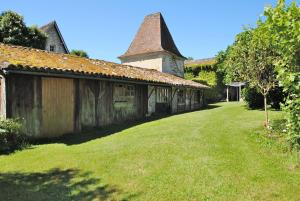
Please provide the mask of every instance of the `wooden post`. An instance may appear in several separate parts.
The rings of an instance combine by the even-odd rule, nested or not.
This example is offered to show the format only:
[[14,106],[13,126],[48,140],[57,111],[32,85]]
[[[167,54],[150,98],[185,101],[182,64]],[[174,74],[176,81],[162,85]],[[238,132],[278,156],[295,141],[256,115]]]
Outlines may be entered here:
[[242,101],[241,96],[241,84],[239,87],[239,101],[241,102]]
[[227,94],[226,101],[229,102],[229,86],[227,86],[227,90],[226,88]]

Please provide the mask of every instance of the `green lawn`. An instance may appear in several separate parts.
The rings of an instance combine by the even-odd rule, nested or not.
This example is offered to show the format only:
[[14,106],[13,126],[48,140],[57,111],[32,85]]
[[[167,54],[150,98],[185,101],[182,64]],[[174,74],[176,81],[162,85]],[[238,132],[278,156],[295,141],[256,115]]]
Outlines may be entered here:
[[[260,136],[263,132],[263,123],[264,115],[262,111],[247,111],[243,105],[235,103],[219,103],[208,109],[169,117],[125,128],[117,127],[96,132],[73,136],[73,140],[62,140],[58,143],[51,143],[35,146],[29,149],[5,156],[0,156],[0,200],[129,200],[234,200],[300,200],[300,169],[289,170],[289,166],[296,162],[291,154],[286,153],[273,143],[262,141]],[[271,112],[271,119],[280,116],[280,112]],[[98,135],[107,135],[102,138]]]

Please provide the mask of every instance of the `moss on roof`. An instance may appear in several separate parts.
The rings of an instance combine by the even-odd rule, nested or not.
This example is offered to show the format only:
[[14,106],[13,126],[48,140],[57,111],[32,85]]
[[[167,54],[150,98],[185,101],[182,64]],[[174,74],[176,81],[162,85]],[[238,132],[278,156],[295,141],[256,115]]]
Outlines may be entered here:
[[207,88],[207,86],[188,80],[183,79],[176,76],[154,70],[118,64],[116,63],[93,59],[89,59],[67,54],[56,53],[25,47],[8,45],[0,43],[0,65],[2,70],[7,69],[11,69],[27,71],[60,72],[58,73],[81,74],[100,77],[112,77],[121,79],[124,78],[137,81],[143,81],[163,84],[201,88]]
[[202,59],[196,60],[186,61],[185,63],[185,67],[190,68],[188,67],[192,68],[201,67],[211,66],[216,64],[216,62],[215,58],[211,58],[207,59]]

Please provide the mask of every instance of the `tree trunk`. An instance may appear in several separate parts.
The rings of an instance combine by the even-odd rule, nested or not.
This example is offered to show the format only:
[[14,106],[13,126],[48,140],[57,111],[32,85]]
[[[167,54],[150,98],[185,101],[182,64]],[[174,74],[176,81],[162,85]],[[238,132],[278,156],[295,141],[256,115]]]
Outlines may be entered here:
[[267,128],[269,124],[269,120],[267,106],[267,95],[266,94],[262,95],[264,96],[264,103],[265,117],[265,125]]

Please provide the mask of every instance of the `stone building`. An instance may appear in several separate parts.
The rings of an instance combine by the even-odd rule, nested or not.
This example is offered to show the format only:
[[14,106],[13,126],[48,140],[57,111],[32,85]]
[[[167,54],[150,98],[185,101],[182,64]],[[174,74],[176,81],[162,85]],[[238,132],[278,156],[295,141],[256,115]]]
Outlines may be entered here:
[[53,21],[39,28],[46,33],[48,37],[46,41],[45,50],[54,52],[68,54],[69,52],[69,51],[61,33],[56,22],[57,21]]
[[149,14],[151,15],[146,16],[137,33],[126,53],[119,57],[122,63],[123,64],[135,66],[150,69],[154,69],[163,72],[175,75],[180,77],[184,77],[184,63],[185,57],[180,53],[175,44],[167,26],[161,13]]

